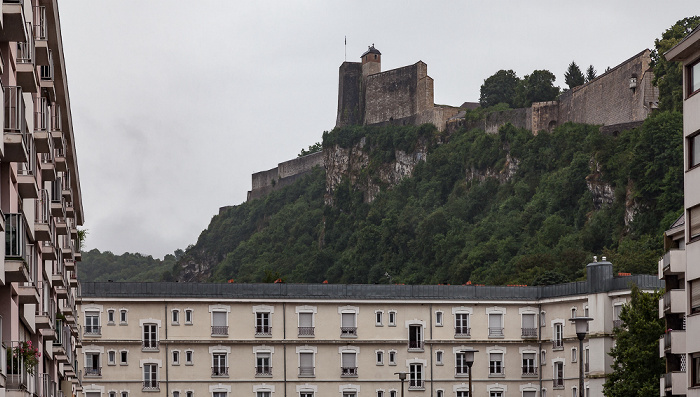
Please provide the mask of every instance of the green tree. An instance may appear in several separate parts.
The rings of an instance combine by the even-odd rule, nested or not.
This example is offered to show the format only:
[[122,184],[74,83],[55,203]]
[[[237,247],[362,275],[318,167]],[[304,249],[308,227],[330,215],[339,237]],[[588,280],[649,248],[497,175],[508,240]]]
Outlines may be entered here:
[[553,101],[559,93],[559,87],[555,87],[553,84],[557,77],[548,70],[535,70],[529,75],[525,76],[516,89],[516,104],[520,107],[529,107],[534,102]]
[[306,150],[302,148],[301,151],[298,155],[298,157],[301,157],[321,151],[322,150],[322,146],[321,142],[318,142],[314,144],[309,146],[307,150]]
[[488,107],[496,105],[500,103],[506,103],[511,107],[515,107],[515,97],[516,89],[520,81],[516,74],[513,70],[500,70],[485,80],[480,89],[480,103],[481,107]]
[[585,80],[586,82],[590,82],[591,81],[597,77],[597,72],[593,66],[594,65],[589,65],[589,66],[586,71],[586,76]]
[[578,86],[583,85],[585,81],[585,77],[577,64],[573,60],[568,67],[567,71],[565,73],[565,82],[569,87],[571,89]]
[[651,63],[654,75],[653,84],[659,88],[659,111],[669,110],[682,112],[682,93],[683,89],[682,82],[683,78],[682,71],[682,65],[677,62],[667,61],[663,55],[667,51],[677,44],[700,23],[700,17],[692,16],[678,21],[664,32],[661,38],[655,40],[655,48],[651,53]]
[[608,397],[626,397],[630,396],[647,397],[658,397],[658,379],[665,369],[664,361],[658,355],[658,342],[665,329],[663,319],[658,319],[658,302],[663,292],[644,293],[634,284],[631,289],[631,299],[629,303],[623,306],[620,316],[624,326],[615,328],[613,332],[617,343],[609,353],[614,361],[612,367],[613,371],[608,377],[604,385],[604,395]]

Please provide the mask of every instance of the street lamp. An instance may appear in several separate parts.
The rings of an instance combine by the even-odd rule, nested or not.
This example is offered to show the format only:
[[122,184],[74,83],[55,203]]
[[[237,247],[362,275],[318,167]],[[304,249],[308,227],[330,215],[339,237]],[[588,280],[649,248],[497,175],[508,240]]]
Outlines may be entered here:
[[404,382],[406,379],[407,373],[405,372],[398,372],[393,374],[398,375],[401,382],[401,397],[404,397]]
[[588,329],[588,322],[594,320],[589,317],[574,317],[569,320],[575,324],[576,332],[577,336],[579,340],[579,396],[584,397],[583,383],[584,381],[583,358],[583,340],[585,339]]
[[472,382],[472,374],[471,370],[474,360],[474,353],[479,351],[472,348],[468,348],[460,351],[460,352],[464,354],[464,360],[468,367],[469,389],[469,397],[473,397]]

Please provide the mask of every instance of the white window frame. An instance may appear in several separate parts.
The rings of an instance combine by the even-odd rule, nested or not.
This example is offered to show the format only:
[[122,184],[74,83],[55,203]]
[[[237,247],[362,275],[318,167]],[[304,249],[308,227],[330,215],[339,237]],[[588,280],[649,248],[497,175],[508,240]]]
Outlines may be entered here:
[[108,365],[112,366],[116,365],[116,351],[114,350],[108,350],[107,353],[107,361]]
[[175,326],[179,326],[180,324],[180,310],[178,309],[172,309],[171,314],[171,325]]
[[[185,350],[185,365],[189,365],[188,366],[194,365],[194,350],[190,349],[186,349],[188,350]],[[190,359],[188,361],[188,354]]]
[[[266,338],[272,337],[272,325],[274,310],[274,306],[268,305],[256,305],[258,306],[253,306],[253,310],[255,331],[255,337],[259,337]],[[262,315],[266,315],[267,319],[266,324]],[[262,316],[259,318],[263,320],[259,323],[258,315]]]
[[[185,325],[193,325],[194,310],[190,308],[186,308],[184,311],[185,313]],[[193,391],[189,391],[192,392],[193,394]],[[188,319],[189,316],[189,321]]]
[[435,359],[435,364],[439,366],[445,365],[444,364],[444,351],[442,350],[436,350],[435,353],[436,354]]
[[[107,325],[115,325],[115,310],[113,309],[108,309],[107,312]],[[111,321],[110,319],[111,317]]]
[[571,361],[572,363],[576,363],[578,360],[577,348],[576,347],[572,347],[571,350]]
[[384,351],[382,350],[375,350],[375,354],[376,364],[378,366],[383,366],[384,364]]
[[388,326],[393,327],[395,327],[397,324],[397,311],[395,310],[389,310],[388,313]]
[[315,377],[315,362],[317,350],[317,346],[310,346],[307,345],[303,346],[297,346],[296,350],[297,356],[297,363],[300,372],[302,367],[301,364],[301,354],[311,354],[312,367],[313,374],[305,374],[303,375],[299,374],[299,377],[303,377],[306,378],[311,377]]
[[384,311],[382,310],[375,310],[375,326],[378,327],[382,327],[383,325],[383,315]]
[[120,317],[119,322],[120,325],[128,325],[128,309],[125,308],[121,308],[119,312]]
[[[341,338],[357,338],[359,309],[359,307],[349,306],[345,306],[341,307],[338,307],[339,320],[340,324],[341,334]],[[354,326],[355,330],[354,334],[350,333],[343,333],[342,328],[344,329],[342,319],[344,314],[354,314],[353,318],[354,320]]]
[[[488,338],[493,339],[503,339],[505,336],[505,329],[506,329],[505,325],[506,309],[501,307],[493,307],[491,308],[487,308],[486,310],[488,325]],[[501,319],[501,327],[500,335],[495,333],[492,336],[491,329],[496,327],[492,326],[491,321],[492,315],[500,315]]]
[[172,365],[177,366],[181,365],[180,364],[181,358],[181,351],[176,349],[177,350],[172,350],[171,357],[172,361]]
[[[388,365],[392,366],[396,366],[397,364],[397,351],[395,350],[390,350],[386,353],[388,353]],[[392,357],[393,355],[393,359],[392,361]]]
[[438,327],[442,327],[444,322],[444,313],[442,310],[439,310],[435,311],[435,326]]
[[123,365],[124,366],[128,365],[128,350],[124,349],[123,349],[119,351],[119,365]]

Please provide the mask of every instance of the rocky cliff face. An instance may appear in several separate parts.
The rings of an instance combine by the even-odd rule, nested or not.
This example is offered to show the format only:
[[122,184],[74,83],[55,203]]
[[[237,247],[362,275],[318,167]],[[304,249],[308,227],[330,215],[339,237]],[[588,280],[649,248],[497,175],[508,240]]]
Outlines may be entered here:
[[343,179],[348,178],[352,185],[364,193],[364,201],[368,203],[373,201],[379,193],[382,187],[391,187],[400,182],[403,178],[411,176],[417,163],[426,159],[427,153],[427,146],[425,141],[419,141],[413,153],[406,153],[400,150],[394,150],[394,161],[377,165],[371,164],[370,153],[372,148],[366,147],[366,139],[362,138],[359,143],[349,148],[343,148],[337,145],[323,150],[326,173],[326,185],[325,202],[328,206],[333,204],[333,193]]
[[517,172],[520,161],[509,154],[511,153],[506,153],[506,161],[502,169],[498,170],[489,167],[483,170],[472,167],[466,172],[466,182],[471,182],[475,180],[481,182],[482,182],[489,178],[497,179],[500,183],[504,183],[510,180],[515,174]]
[[206,252],[192,250],[192,251],[187,253],[186,256],[181,259],[180,264],[181,268],[180,272],[177,276],[177,281],[184,282],[205,282],[209,280],[212,274],[212,269],[221,261],[210,254],[209,256]]

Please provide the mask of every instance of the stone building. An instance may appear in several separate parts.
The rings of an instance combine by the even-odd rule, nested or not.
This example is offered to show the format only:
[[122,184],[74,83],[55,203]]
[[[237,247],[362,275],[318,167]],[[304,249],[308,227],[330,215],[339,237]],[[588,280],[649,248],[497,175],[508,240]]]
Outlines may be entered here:
[[[469,378],[462,351],[467,348],[477,348],[472,379],[475,395],[494,397],[576,396],[579,363],[584,360],[586,395],[601,396],[603,382],[612,362],[607,353],[613,344],[612,329],[620,324],[617,316],[630,295],[629,285],[634,282],[646,291],[664,287],[656,276],[613,277],[612,263],[604,261],[588,264],[588,281],[540,287],[513,286],[258,284],[143,283],[82,283],[80,310],[83,321],[83,344],[79,357],[84,373],[84,397],[170,396],[175,397],[307,397],[326,396],[349,397],[397,397],[403,388],[395,373],[408,372],[404,394],[409,397],[467,397]],[[581,352],[570,318],[586,315],[593,318]]]
[[76,264],[81,258],[78,243],[78,226],[83,224],[83,207],[61,34],[59,11],[56,1],[32,0],[3,0],[0,30],[0,71],[2,75],[1,100],[4,105],[0,114],[3,127],[3,139],[0,143],[0,234],[5,243],[0,247],[0,397],[64,397],[76,395],[80,388],[80,372],[76,359],[76,348],[80,342],[76,311],[77,289]]

